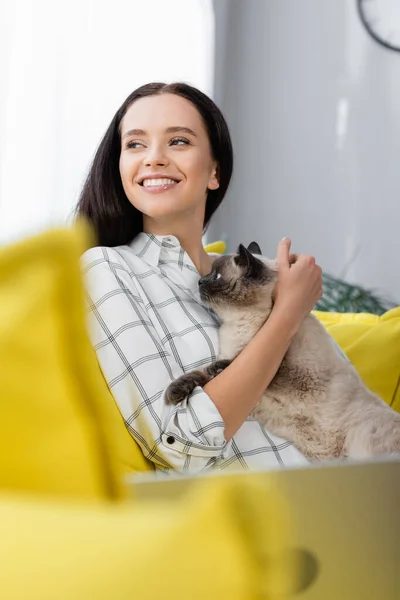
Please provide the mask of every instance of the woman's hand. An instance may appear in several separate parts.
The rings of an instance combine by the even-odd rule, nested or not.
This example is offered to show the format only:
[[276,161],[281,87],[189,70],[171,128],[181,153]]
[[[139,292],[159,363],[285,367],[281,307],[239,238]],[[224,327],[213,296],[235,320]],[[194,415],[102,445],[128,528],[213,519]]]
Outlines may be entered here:
[[290,312],[295,321],[300,325],[301,321],[308,315],[322,295],[322,268],[315,263],[315,258],[311,256],[290,254],[291,240],[285,237],[278,245],[277,257],[278,271],[278,280],[274,292],[274,309]]

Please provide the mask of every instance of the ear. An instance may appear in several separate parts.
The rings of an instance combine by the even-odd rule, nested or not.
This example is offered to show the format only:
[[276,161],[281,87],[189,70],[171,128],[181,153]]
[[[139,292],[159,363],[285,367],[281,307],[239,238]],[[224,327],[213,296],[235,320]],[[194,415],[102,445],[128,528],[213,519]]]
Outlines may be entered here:
[[242,267],[246,269],[246,277],[258,279],[257,278],[262,270],[262,264],[259,259],[255,257],[241,243],[238,248],[238,256],[235,256],[234,260],[237,265]]
[[255,254],[262,255],[262,252],[259,245],[254,241],[252,241],[247,248],[250,253]]
[[240,244],[237,250],[237,256],[235,256],[234,260],[237,265],[245,268],[249,268],[251,261],[252,256],[245,247],[241,244]]
[[217,163],[215,163],[213,167],[211,175],[208,184],[207,188],[210,190],[215,190],[219,188],[219,168]]
[[244,245],[240,244],[237,251],[238,255],[239,256],[235,256],[235,263],[240,266],[246,268],[249,272],[258,261],[245,247]]

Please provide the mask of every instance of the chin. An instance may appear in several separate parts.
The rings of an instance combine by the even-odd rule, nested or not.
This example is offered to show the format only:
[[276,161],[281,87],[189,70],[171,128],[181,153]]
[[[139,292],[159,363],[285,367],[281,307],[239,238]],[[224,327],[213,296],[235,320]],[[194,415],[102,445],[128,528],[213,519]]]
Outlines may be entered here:
[[151,203],[147,203],[143,208],[142,212],[151,218],[187,217],[193,215],[195,205],[175,199],[160,198],[157,202],[155,199]]
[[161,203],[157,206],[146,206],[142,212],[150,218],[165,219],[176,217],[183,214],[186,208],[182,206],[175,203],[174,204],[168,203]]
[[185,216],[198,211],[199,205],[199,201],[192,198],[183,197],[182,191],[172,190],[167,190],[161,193],[153,194],[148,194],[144,192],[138,194],[136,189],[134,194],[132,193],[129,199],[130,203],[138,210],[149,218],[156,219],[167,219],[172,217]]

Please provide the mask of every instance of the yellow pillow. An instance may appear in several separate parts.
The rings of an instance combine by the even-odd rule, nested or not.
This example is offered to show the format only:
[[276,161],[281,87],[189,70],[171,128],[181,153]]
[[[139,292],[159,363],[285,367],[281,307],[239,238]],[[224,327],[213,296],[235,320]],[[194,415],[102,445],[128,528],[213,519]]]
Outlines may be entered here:
[[191,490],[179,499],[163,498],[121,503],[68,503],[39,501],[28,497],[0,495],[0,598],[7,600],[120,600],[169,598],[248,600],[259,598],[282,600],[290,595],[285,592],[297,588],[296,563],[284,554],[284,548],[291,544],[290,515],[287,501],[272,483],[254,474],[228,478],[211,478],[194,482]]
[[204,247],[207,253],[215,253],[222,254],[226,250],[226,246],[225,242],[221,241],[216,241],[209,244],[208,244]]
[[96,355],[91,345],[90,350],[97,369],[96,384],[102,387],[98,392],[99,407],[103,413],[104,423],[108,430],[113,449],[113,453],[117,460],[123,476],[134,473],[154,470],[154,466],[152,462],[145,458],[139,446],[129,433],[126,427],[123,419],[115,400],[110,391],[98,364]]
[[[90,498],[117,498],[123,495],[120,458],[121,440],[126,430],[104,383],[85,326],[86,319],[79,259],[86,246],[86,235],[83,231],[55,230],[2,249],[0,255],[0,487]],[[118,422],[122,437],[115,433]]]
[[381,316],[363,313],[354,314],[350,313],[337,313],[314,311],[314,313],[323,324],[354,365],[367,386],[390,405],[395,410],[400,411],[400,307],[396,307]]

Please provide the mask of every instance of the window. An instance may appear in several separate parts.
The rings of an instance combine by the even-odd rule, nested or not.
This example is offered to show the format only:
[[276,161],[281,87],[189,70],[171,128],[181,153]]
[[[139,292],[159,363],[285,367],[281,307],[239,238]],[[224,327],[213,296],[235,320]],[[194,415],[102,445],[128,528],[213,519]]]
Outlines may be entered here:
[[212,94],[214,51],[214,18],[212,0],[72,0],[56,2],[51,0],[3,0],[0,7],[0,74],[2,85],[0,100],[0,243],[54,224],[63,223],[70,216],[95,150],[114,113],[128,94],[141,84],[156,80],[167,81],[182,80],[197,86],[208,94]]

